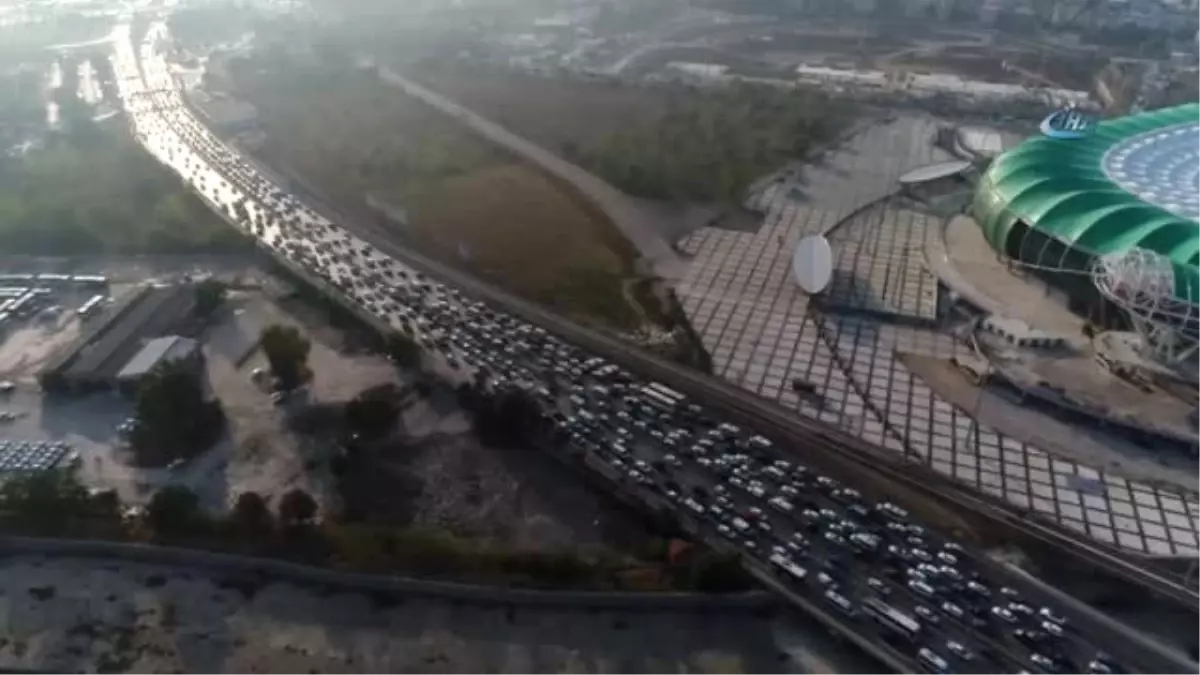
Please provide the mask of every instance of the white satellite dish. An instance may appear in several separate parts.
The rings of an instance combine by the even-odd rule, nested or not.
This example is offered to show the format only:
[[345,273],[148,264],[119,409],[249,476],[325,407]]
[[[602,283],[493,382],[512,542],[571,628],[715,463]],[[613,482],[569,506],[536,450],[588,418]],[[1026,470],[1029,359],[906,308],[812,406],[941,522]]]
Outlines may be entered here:
[[793,258],[793,274],[796,282],[802,290],[811,295],[822,292],[829,284],[832,278],[832,250],[826,238],[820,235],[814,235],[803,238],[799,241],[796,247]]

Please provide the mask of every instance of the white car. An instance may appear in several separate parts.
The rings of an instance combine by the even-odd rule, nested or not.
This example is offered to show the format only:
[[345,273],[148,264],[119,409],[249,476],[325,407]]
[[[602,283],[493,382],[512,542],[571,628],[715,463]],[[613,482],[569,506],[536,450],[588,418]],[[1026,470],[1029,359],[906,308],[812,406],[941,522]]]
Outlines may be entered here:
[[991,612],[995,616],[1006,622],[1011,624],[1016,622],[1016,617],[1008,608],[997,606],[993,606]]
[[946,649],[959,658],[964,661],[968,661],[974,659],[974,652],[964,645],[954,640],[946,641]]
[[1066,626],[1067,620],[1064,616],[1057,614],[1049,607],[1041,607],[1038,613],[1042,618],[1061,627]]
[[915,613],[924,621],[932,625],[938,625],[940,622],[940,618],[933,610],[926,606],[917,604],[914,608]]

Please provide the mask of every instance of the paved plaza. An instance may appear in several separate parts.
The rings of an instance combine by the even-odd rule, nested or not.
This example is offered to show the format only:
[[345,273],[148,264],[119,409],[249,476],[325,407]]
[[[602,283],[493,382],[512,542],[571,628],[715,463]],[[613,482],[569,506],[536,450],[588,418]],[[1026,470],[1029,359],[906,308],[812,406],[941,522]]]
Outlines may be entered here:
[[[796,182],[773,183],[753,199],[766,214],[763,226],[755,233],[702,228],[678,243],[691,260],[677,291],[692,322],[713,357],[715,372],[733,383],[813,417],[828,421],[996,496],[1100,540],[1138,551],[1164,555],[1196,555],[1199,512],[1196,494],[1132,481],[1053,456],[982,426],[940,398],[896,359],[896,351],[950,358],[960,348],[950,336],[934,327],[939,297],[938,281],[926,268],[924,250],[930,237],[941,237],[942,221],[887,197],[904,171],[951,158],[932,144],[938,122],[925,117],[903,117],[864,130],[819,163],[806,168]],[[826,233],[835,252],[834,279],[819,309],[791,281],[791,252],[801,236]],[[813,385],[819,396],[801,398],[790,387],[796,377]]]

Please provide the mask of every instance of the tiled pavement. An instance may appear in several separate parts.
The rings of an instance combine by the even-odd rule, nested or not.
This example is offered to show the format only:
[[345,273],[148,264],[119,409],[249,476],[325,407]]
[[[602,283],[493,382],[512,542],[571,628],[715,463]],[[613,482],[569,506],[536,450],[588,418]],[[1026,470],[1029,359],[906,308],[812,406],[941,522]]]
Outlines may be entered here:
[[[908,454],[911,459],[1103,541],[1154,554],[1195,555],[1200,514],[1196,495],[1131,481],[1076,463],[1052,458],[1034,447],[982,427],[944,401],[893,357],[894,349],[948,357],[958,348],[949,336],[912,322],[879,319],[924,320],[936,315],[937,281],[925,270],[921,251],[926,237],[936,236],[937,220],[884,200],[876,203],[904,170],[946,158],[929,143],[935,125],[925,119],[903,119],[870,130],[805,174],[798,199],[796,186],[772,184],[759,198],[766,213],[764,226],[755,234],[703,228],[679,243],[693,257],[678,291],[685,308],[712,355],[716,372],[734,383],[807,414],[837,424],[873,442]],[[800,236],[827,231],[844,220],[828,237],[835,251],[836,271],[824,312],[809,311],[808,301],[790,279],[790,252]],[[795,377],[811,382],[822,396],[820,401],[801,400],[789,387]]]

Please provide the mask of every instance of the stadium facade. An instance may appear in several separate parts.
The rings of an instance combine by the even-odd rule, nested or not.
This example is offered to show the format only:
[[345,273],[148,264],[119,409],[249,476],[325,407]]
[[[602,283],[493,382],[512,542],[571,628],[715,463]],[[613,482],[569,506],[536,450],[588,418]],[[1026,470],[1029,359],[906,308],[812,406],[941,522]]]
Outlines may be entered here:
[[1111,326],[1144,319],[1171,326],[1194,339],[1200,288],[1200,105],[1190,104],[1101,122],[1081,138],[1034,137],[995,159],[979,182],[972,206],[973,214],[990,246],[1004,258],[1067,291],[1074,310],[1100,325]]

